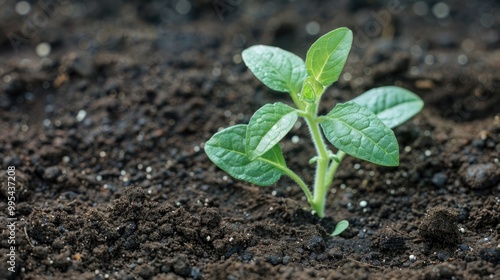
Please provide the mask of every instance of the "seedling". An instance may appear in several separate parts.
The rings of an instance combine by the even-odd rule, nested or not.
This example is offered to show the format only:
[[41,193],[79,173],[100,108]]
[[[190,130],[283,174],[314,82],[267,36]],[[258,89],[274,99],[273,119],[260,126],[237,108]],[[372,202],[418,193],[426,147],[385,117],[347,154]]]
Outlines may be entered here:
[[[352,44],[353,34],[349,29],[343,27],[334,30],[319,38],[308,50],[305,62],[299,57],[280,48],[261,45],[252,46],[242,52],[242,58],[247,66],[259,80],[272,90],[289,93],[296,108],[280,102],[265,105],[256,111],[247,125],[240,124],[222,130],[213,135],[204,148],[207,155],[217,166],[235,178],[262,186],[268,186],[277,182],[282,175],[287,175],[301,187],[313,211],[322,219],[325,215],[325,202],[329,187],[342,160],[347,154],[383,166],[399,166],[399,147],[392,128],[401,124],[419,112],[423,106],[423,101],[415,94],[405,89],[394,86],[379,87],[368,91],[349,102],[338,104],[326,115],[318,116],[318,109],[321,98],[326,89],[337,81],[345,64]],[[313,193],[304,181],[286,165],[279,143],[293,127],[299,117],[303,118],[309,129],[317,154],[309,162],[316,165]],[[340,221],[332,235],[340,234],[349,224],[345,221]],[[337,149],[336,153],[332,152],[325,143],[324,137]]]

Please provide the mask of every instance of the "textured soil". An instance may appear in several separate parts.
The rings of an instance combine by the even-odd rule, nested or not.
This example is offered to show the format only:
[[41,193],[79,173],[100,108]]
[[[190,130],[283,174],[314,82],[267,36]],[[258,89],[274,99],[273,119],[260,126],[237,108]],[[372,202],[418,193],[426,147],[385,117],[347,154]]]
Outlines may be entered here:
[[[11,0],[0,1],[0,153],[2,160],[0,204],[2,223],[0,254],[0,278],[13,279],[500,279],[500,5],[498,1],[376,1],[238,1],[233,0],[128,2],[114,1],[32,1],[28,13]],[[267,89],[242,64],[241,50],[257,43],[278,46],[305,57],[308,46],[322,34],[342,25],[351,28],[355,35],[354,45],[342,77],[323,97],[322,113],[376,86],[397,85],[410,89],[425,99],[424,111],[394,131],[400,144],[401,164],[398,168],[385,168],[348,157],[343,162],[329,194],[325,219],[313,217],[301,189],[285,177],[272,186],[263,188],[233,179],[210,162],[203,151],[204,142],[221,128],[248,121],[254,111],[267,102],[288,101],[287,96]],[[297,124],[281,145],[289,166],[311,183],[314,170],[308,163],[314,152],[304,125]],[[15,166],[15,216],[8,214],[8,166]],[[346,218],[352,226],[338,238],[329,236],[336,222]],[[15,273],[8,271],[11,234],[15,241]],[[6,218],[17,217],[13,232],[7,226]]]

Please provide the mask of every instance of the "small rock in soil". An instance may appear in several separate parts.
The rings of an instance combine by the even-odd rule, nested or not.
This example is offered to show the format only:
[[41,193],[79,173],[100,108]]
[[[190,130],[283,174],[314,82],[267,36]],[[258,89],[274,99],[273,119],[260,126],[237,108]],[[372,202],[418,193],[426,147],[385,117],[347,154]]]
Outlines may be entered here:
[[43,175],[43,179],[50,181],[56,181],[57,177],[62,174],[62,173],[61,169],[57,166],[52,166],[45,169]]
[[191,270],[191,268],[189,264],[188,263],[187,256],[181,254],[175,259],[172,266],[174,273],[178,274],[177,275],[186,277],[190,276]]
[[231,247],[225,252],[224,256],[227,258],[231,257],[234,253],[236,253],[242,249],[241,246],[237,245]]
[[496,265],[500,264],[500,249],[498,248],[485,248],[481,250],[480,250],[479,254],[481,258],[482,259],[486,261],[490,262],[495,265]]
[[454,244],[458,243],[459,239],[459,233],[457,223],[457,219],[458,213],[455,211],[445,207],[439,206],[429,210],[425,217],[423,219],[419,227],[419,233],[422,238],[428,241],[437,243],[450,244]]
[[127,238],[126,239],[123,244],[124,249],[127,250],[133,250],[139,248],[140,244],[136,237],[135,236],[131,236]]
[[449,253],[442,251],[443,252],[438,252],[437,254],[437,258],[441,261],[445,261],[449,259],[450,257]]
[[496,184],[499,178],[498,169],[493,163],[486,163],[484,164],[475,164],[468,167],[465,171],[463,175],[463,180],[464,178],[465,183],[473,189],[483,189],[488,188]]
[[202,275],[201,269],[200,268],[195,266],[196,267],[192,267],[191,272],[191,277],[196,280],[197,279],[201,279]]
[[22,164],[22,162],[19,157],[15,156],[6,156],[3,160],[3,167],[6,168],[9,166],[11,166],[20,167]]
[[147,264],[143,264],[145,265],[138,266],[134,269],[136,273],[142,277],[144,279],[149,279],[153,277],[155,273],[155,272],[154,268],[151,265]]
[[473,147],[482,148],[485,146],[485,141],[481,139],[475,139],[472,141],[472,145]]
[[41,246],[37,246],[33,248],[33,255],[39,258],[46,258],[48,254],[48,249],[45,247]]
[[433,185],[439,188],[443,188],[445,185],[448,179],[446,174],[441,172],[434,174],[433,178],[432,176],[432,181]]
[[463,223],[464,222],[468,219],[469,215],[469,210],[467,208],[463,207],[463,208],[461,207],[458,211],[458,215],[457,217],[459,222]]
[[169,273],[171,271],[171,267],[168,265],[162,265],[161,268],[161,272],[164,273]]
[[453,265],[449,264],[441,264],[436,267],[432,266],[428,268],[432,271],[430,271],[426,272],[424,278],[425,279],[451,279],[455,278],[455,270],[457,270],[457,267]]
[[316,253],[320,253],[324,251],[326,246],[325,243],[324,239],[320,236],[314,235],[316,236],[312,236],[312,237],[307,244],[305,249],[309,250]]
[[276,265],[280,263],[281,262],[281,258],[277,255],[267,255],[263,258],[265,258],[266,262],[268,262],[274,265]]
[[470,251],[470,247],[468,245],[464,244],[461,244],[457,247],[462,251]]
[[343,254],[340,248],[338,247],[333,247],[328,251],[328,255],[329,257],[334,259],[339,260],[343,258]]
[[247,251],[243,251],[240,255],[241,259],[244,261],[249,261],[253,258],[253,254]]
[[321,262],[327,259],[327,254],[323,253],[321,254],[319,254],[316,258],[316,260]]

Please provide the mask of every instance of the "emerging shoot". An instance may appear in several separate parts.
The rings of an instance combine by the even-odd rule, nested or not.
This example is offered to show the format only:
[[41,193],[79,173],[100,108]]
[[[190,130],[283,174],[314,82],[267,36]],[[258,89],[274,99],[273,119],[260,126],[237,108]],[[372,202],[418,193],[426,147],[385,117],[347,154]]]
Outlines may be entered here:
[[[215,134],[205,145],[205,151],[211,161],[234,178],[262,186],[268,186],[277,182],[282,175],[287,175],[301,187],[313,211],[322,219],[325,215],[325,202],[328,191],[338,167],[346,154],[383,166],[399,166],[399,147],[392,128],[401,124],[419,112],[424,104],[418,96],[408,90],[394,86],[379,87],[368,91],[349,102],[338,104],[326,115],[318,116],[318,109],[321,98],[326,89],[337,81],[346,62],[352,44],[353,33],[343,26],[320,37],[308,50],[305,62],[299,57],[280,48],[260,45],[253,46],[243,51],[242,58],[247,66],[261,82],[273,90],[288,93],[295,104],[295,108],[280,102],[265,105],[256,111],[247,125],[237,125],[225,129]],[[300,116],[308,126],[317,154],[309,161],[316,164],[315,180],[311,191],[308,185],[293,171],[286,164],[279,143],[293,127]],[[338,235],[349,226],[347,221],[340,221],[332,235]],[[338,150],[335,154],[326,145],[325,138]]]

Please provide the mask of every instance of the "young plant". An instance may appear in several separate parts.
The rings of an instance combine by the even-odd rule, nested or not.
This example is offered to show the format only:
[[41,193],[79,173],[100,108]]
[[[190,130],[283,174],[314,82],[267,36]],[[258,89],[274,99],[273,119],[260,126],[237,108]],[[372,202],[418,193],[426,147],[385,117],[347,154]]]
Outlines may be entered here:
[[[276,47],[259,45],[250,47],[242,52],[242,57],[246,65],[260,81],[273,90],[288,93],[295,104],[295,108],[280,102],[265,105],[256,111],[247,125],[236,125],[217,132],[205,145],[205,151],[209,158],[220,168],[235,178],[262,186],[268,186],[277,182],[282,175],[287,175],[302,188],[313,211],[322,219],[325,215],[325,202],[327,193],[338,167],[346,154],[383,166],[399,166],[399,147],[395,136],[391,128],[401,124],[419,112],[423,106],[423,101],[415,94],[405,89],[394,86],[379,87],[368,91],[349,102],[338,104],[326,115],[318,116],[318,109],[321,98],[326,89],[338,79],[345,64],[352,44],[353,36],[349,29],[343,27],[334,30],[319,38],[308,50],[305,62],[299,57],[289,52]],[[304,181],[286,165],[279,143],[292,128],[299,117],[303,118],[309,129],[317,154],[309,161],[317,165],[312,193]],[[341,221],[333,234],[338,234],[349,225],[346,221]],[[338,149],[334,154],[326,145],[324,137]]]

